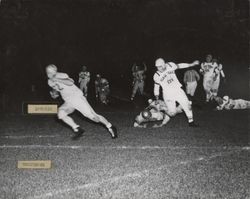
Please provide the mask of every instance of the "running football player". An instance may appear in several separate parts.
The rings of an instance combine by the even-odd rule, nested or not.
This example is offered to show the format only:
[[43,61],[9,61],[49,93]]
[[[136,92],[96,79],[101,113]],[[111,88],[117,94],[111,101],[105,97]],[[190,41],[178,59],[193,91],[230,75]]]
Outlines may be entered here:
[[100,115],[96,113],[90,105],[87,100],[83,95],[83,92],[74,84],[74,80],[69,77],[66,73],[62,73],[57,71],[57,67],[52,64],[46,67],[46,72],[48,79],[48,84],[53,90],[50,92],[52,97],[59,97],[54,93],[59,93],[64,101],[64,104],[59,107],[58,114],[58,118],[71,127],[75,135],[73,138],[74,139],[81,137],[84,131],[69,115],[70,114],[77,110],[84,116],[93,121],[102,124],[106,127],[110,134],[113,139],[117,137],[117,130],[107,119]]

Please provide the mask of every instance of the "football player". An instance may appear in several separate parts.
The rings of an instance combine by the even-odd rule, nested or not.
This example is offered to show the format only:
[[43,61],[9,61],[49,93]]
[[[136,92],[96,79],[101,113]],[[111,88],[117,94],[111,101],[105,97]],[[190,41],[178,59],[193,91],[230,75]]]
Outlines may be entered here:
[[108,80],[104,78],[102,78],[100,74],[98,74],[96,75],[95,86],[96,98],[98,99],[99,97],[99,101],[103,104],[107,105],[109,103],[109,99],[108,98],[110,93],[110,89]]
[[82,66],[82,70],[79,74],[79,78],[78,83],[80,84],[80,88],[82,91],[85,97],[87,97],[88,93],[88,85],[90,81],[90,73],[91,72],[87,71],[87,67],[86,66]]
[[[208,102],[214,97],[212,96],[217,96],[219,84],[218,71],[221,72],[222,70],[222,65],[219,66],[217,62],[215,61],[213,61],[211,53],[206,56],[206,61],[201,64],[200,72],[203,76],[203,87],[206,94],[206,102]],[[224,73],[221,73],[223,77],[223,74],[225,77]]]
[[198,125],[194,123],[193,114],[191,104],[186,95],[183,89],[181,88],[182,86],[177,77],[175,73],[175,70],[179,69],[192,67],[199,64],[199,61],[195,61],[192,63],[184,63],[176,64],[172,62],[165,62],[163,58],[159,58],[155,60],[155,65],[157,69],[157,70],[153,77],[154,81],[154,94],[157,101],[159,98],[160,91],[160,87],[162,88],[162,92],[164,101],[168,109],[168,112],[170,116],[175,115],[176,111],[176,101],[180,104],[188,119],[189,126],[192,127],[197,127]]
[[222,98],[217,96],[217,97],[214,98],[215,100],[218,104],[219,105],[215,108],[218,110],[220,110],[227,109],[225,110],[238,109],[250,109],[250,101],[245,100],[241,99],[232,99],[228,97],[230,96],[225,96]]
[[110,134],[112,138],[117,138],[117,130],[107,119],[100,115],[96,113],[90,105],[87,100],[83,95],[82,91],[74,84],[74,80],[69,77],[66,73],[62,73],[57,71],[57,67],[53,64],[46,66],[46,72],[48,79],[48,84],[53,90],[50,92],[51,96],[55,98],[59,96],[54,93],[59,93],[64,101],[64,104],[59,107],[58,114],[58,118],[71,127],[75,135],[72,139],[76,139],[83,135],[84,130],[77,124],[74,121],[69,115],[70,114],[77,110],[84,116],[93,121],[98,123],[102,123],[106,127]]
[[145,74],[147,70],[147,68],[145,64],[144,63],[144,67],[140,69],[141,68],[137,65],[135,63],[132,68],[133,80],[133,86],[132,91],[131,100],[134,100],[134,98],[137,92],[139,92],[140,95],[144,95],[144,88],[146,75]]
[[[151,127],[156,128],[161,127],[165,125],[169,122],[170,118],[166,104],[162,100],[154,101],[151,99],[148,100],[149,106],[144,109],[140,114],[136,116],[135,121],[133,125],[134,127],[145,128],[147,127],[147,123],[151,122],[162,121],[161,124],[155,124]],[[180,105],[176,107],[176,111],[175,115],[182,112],[182,109]]]
[[213,82],[211,88],[211,92],[212,98],[217,96],[220,83],[220,76],[222,76],[224,83],[225,81],[225,76],[221,62],[220,64],[217,59],[213,59],[212,62],[217,64],[217,65],[214,69],[214,73]]

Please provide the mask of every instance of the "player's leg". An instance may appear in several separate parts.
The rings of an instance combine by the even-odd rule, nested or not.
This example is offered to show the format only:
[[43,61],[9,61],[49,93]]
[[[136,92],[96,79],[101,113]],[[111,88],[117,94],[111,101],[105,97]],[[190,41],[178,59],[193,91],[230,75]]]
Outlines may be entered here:
[[83,91],[84,96],[86,97],[87,95],[87,82],[88,81],[84,80]]
[[78,97],[72,100],[72,104],[73,104],[75,109],[76,109],[83,115],[89,119],[95,122],[103,124],[107,128],[110,133],[112,138],[116,138],[117,136],[117,131],[115,127],[104,117],[96,113],[90,105],[84,96],[80,96],[82,97]]
[[176,114],[176,102],[173,100],[169,100],[171,99],[164,98],[164,93],[163,95],[164,101],[166,105],[167,109],[167,114],[171,117],[175,116]]
[[190,91],[191,101],[194,105],[195,104],[197,103],[195,97],[194,97],[197,86],[197,81],[192,81],[194,82],[191,82],[190,88],[191,86]]
[[170,120],[170,117],[166,114],[164,114],[164,118],[161,124],[161,126],[163,126],[167,124]]
[[141,123],[145,122],[147,121],[143,118],[141,112],[140,114],[136,116],[133,126],[136,127],[142,128],[146,128],[147,127],[146,124],[143,124]]
[[89,81],[87,81],[85,91],[85,97],[89,96],[88,95],[88,87]]
[[198,126],[194,123],[192,107],[190,102],[187,97],[185,93],[181,88],[176,94],[176,101],[180,104],[183,109],[183,110],[185,113],[188,120],[189,126],[194,127]]
[[220,78],[219,77],[212,83],[211,88],[211,92],[212,98],[216,97],[218,93],[219,86],[220,82]]
[[244,104],[245,102],[246,109],[250,109],[250,101],[244,100]]
[[105,98],[104,93],[101,91],[99,94],[100,98],[100,102],[103,104],[104,104]]
[[144,95],[144,81],[140,81],[142,82],[139,82],[138,87],[140,94],[140,95]]
[[75,139],[79,137],[83,134],[84,130],[77,124],[76,124],[72,118],[68,116],[69,114],[73,113],[75,109],[69,105],[69,104],[65,102],[62,106],[59,107],[58,114],[57,113],[58,119],[59,119],[63,121],[63,122],[71,127],[76,136],[72,138],[74,138]]
[[195,93],[197,86],[197,82],[195,81],[193,81],[190,86],[191,87],[190,90],[190,95],[193,97]]
[[181,105],[179,104],[180,105],[176,106],[176,114],[182,113],[183,111],[183,109]]
[[83,92],[84,88],[84,80],[81,80],[80,84],[80,88]]
[[187,82],[186,86],[186,90],[187,98],[188,96],[189,100],[192,100],[192,94],[191,96],[192,88],[191,82]]
[[131,100],[133,100],[137,92],[138,88],[138,81],[135,81],[135,82],[133,86],[131,98]]
[[237,100],[233,100],[235,101],[235,105],[234,108],[237,109],[249,109],[250,107],[250,101],[245,100],[241,99],[235,99]]
[[211,79],[205,78],[203,82],[203,86],[206,94],[206,102],[210,102],[209,101],[212,95],[211,92],[211,87],[212,83]]
[[190,82],[187,82],[186,87],[186,93],[189,95],[191,93],[191,89]]

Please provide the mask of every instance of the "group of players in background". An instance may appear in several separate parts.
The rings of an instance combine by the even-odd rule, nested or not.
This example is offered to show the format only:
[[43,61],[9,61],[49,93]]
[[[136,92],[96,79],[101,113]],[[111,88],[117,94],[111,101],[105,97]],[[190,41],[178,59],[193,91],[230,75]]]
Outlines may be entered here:
[[[203,75],[203,86],[206,96],[206,102],[214,100],[218,103],[217,110],[228,109],[243,109],[250,108],[250,102],[242,99],[234,100],[225,95],[223,98],[217,96],[220,82],[220,75],[225,80],[225,75],[223,71],[222,64],[212,57],[212,55],[207,55],[205,62],[201,63],[197,60],[191,63],[181,63],[177,64],[173,62],[167,62],[162,58],[156,59],[155,63],[156,71],[153,76],[154,84],[154,99],[148,99],[148,106],[136,116],[133,126],[145,128],[150,121],[161,121],[161,124],[155,124],[151,127],[157,128],[166,125],[170,119],[179,113],[184,112],[187,118],[189,127],[198,127],[198,124],[194,122],[192,106],[193,99],[198,82],[201,79],[199,74]],[[50,92],[52,98],[56,98],[60,95],[64,101],[63,105],[59,107],[58,114],[58,118],[71,127],[74,133],[73,139],[77,139],[82,136],[84,130],[69,116],[74,110],[78,110],[82,115],[97,123],[101,123],[106,127],[112,138],[117,138],[117,128],[109,122],[106,118],[96,113],[87,101],[88,91],[88,87],[91,75],[86,66],[82,66],[82,70],[79,74],[78,87],[74,84],[74,80],[64,73],[58,72],[56,66],[52,64],[46,67],[46,71],[48,79],[48,85],[53,89]],[[147,68],[144,63],[142,68],[135,64],[132,66],[133,84],[132,92],[130,98],[132,102],[137,94],[144,95],[144,88]],[[108,104],[110,91],[109,82],[98,73],[95,80],[95,91],[96,97],[102,104]],[[183,81],[185,84],[186,92],[182,89],[182,85],[175,74],[175,70],[187,68]],[[199,73],[191,68],[200,64],[200,68]],[[158,97],[162,95],[162,100]]]

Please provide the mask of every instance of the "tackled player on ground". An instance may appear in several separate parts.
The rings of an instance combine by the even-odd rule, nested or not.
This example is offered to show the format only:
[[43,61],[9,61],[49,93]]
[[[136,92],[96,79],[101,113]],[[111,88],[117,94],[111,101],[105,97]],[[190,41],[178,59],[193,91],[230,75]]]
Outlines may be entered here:
[[[148,127],[148,124],[152,122],[154,123],[153,128],[163,127],[164,126],[169,122],[170,118],[170,114],[168,109],[164,101],[160,100],[155,100],[149,99],[148,101],[149,105],[142,111],[136,117],[133,126],[135,127],[144,128]],[[179,104],[176,108],[176,111],[174,115],[172,113],[172,116],[182,112],[182,108]],[[160,121],[163,121],[159,124],[156,123]]]

